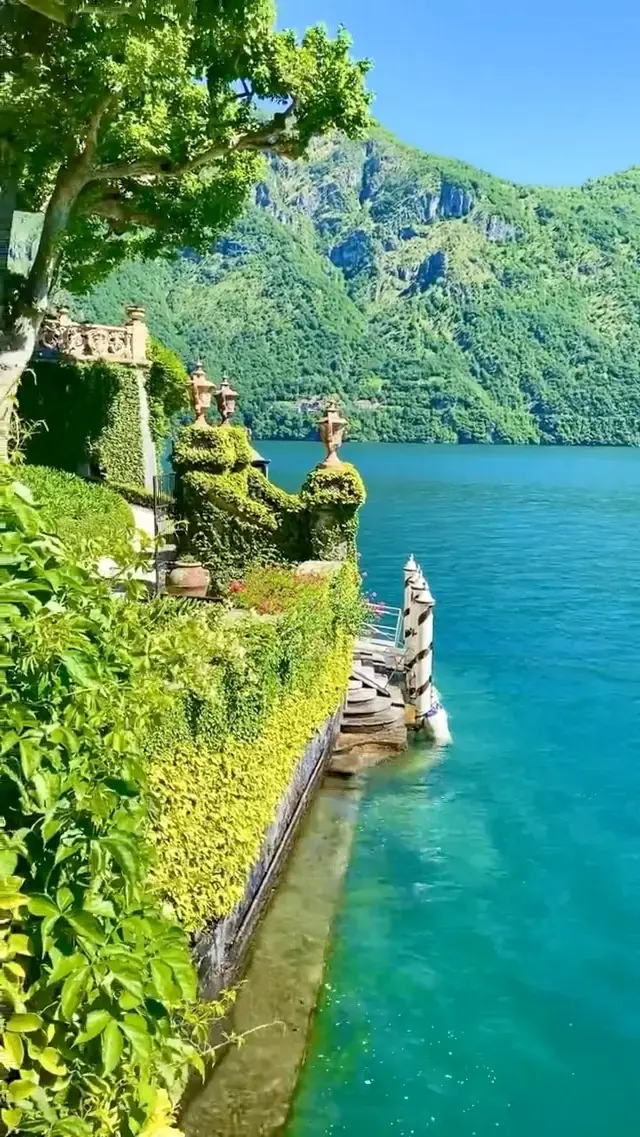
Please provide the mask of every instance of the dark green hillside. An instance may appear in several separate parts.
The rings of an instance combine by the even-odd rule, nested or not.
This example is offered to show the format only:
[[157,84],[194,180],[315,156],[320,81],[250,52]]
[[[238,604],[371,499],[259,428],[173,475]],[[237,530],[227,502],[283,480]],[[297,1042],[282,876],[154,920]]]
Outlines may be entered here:
[[213,378],[228,370],[242,393],[242,408],[258,436],[305,436],[315,420],[314,399],[337,390],[345,399],[354,434],[361,438],[640,444],[640,168],[566,190],[514,186],[457,161],[424,155],[379,130],[366,144],[329,140],[316,145],[307,165],[274,160],[241,224],[205,258],[187,253],[175,263],[129,264],[77,304],[88,318],[118,319],[123,302],[134,299],[146,304],[153,332],[189,360],[201,356]]

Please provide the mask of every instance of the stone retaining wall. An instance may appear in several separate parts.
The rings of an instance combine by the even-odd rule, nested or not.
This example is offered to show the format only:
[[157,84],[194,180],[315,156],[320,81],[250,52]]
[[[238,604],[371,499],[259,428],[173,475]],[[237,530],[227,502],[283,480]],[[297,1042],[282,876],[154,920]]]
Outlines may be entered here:
[[266,835],[259,858],[251,873],[243,899],[232,914],[196,935],[194,947],[202,994],[206,998],[213,998],[223,989],[233,984],[238,978],[252,934],[269,898],[299,823],[327,765],[334,744],[338,734],[342,708],[339,708],[312,738],[297,765],[285,794],[281,801],[275,818]]

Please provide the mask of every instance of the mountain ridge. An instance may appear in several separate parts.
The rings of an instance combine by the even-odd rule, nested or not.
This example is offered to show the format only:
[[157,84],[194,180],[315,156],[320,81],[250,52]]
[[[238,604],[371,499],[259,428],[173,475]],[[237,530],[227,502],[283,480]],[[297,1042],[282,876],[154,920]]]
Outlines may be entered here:
[[424,154],[377,127],[363,143],[331,138],[315,143],[306,163],[272,159],[242,219],[205,257],[186,251],[175,261],[125,265],[75,306],[87,319],[118,320],[123,303],[134,300],[147,306],[151,329],[189,362],[201,357],[213,379],[228,371],[240,391],[242,413],[257,437],[305,437],[313,433],[318,404],[331,392],[342,396],[355,438],[412,441],[640,444],[640,166],[569,188],[520,186],[453,159]]

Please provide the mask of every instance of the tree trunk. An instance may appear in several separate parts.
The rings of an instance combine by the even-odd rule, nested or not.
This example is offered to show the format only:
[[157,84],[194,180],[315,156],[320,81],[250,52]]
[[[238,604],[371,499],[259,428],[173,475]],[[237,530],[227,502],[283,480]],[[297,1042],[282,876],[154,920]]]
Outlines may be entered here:
[[29,313],[17,317],[11,326],[0,334],[0,464],[8,461],[8,447],[11,422],[19,380],[34,351],[43,316],[33,308]]
[[[17,297],[12,302],[5,295],[0,326],[0,462],[7,462],[9,437],[19,380],[33,353],[59,261],[61,239],[66,229],[72,209],[86,179],[81,159],[77,159],[73,166],[59,170],[54,189],[46,209],[38,248],[28,276],[23,282]],[[7,280],[6,264],[5,271],[1,275]]]

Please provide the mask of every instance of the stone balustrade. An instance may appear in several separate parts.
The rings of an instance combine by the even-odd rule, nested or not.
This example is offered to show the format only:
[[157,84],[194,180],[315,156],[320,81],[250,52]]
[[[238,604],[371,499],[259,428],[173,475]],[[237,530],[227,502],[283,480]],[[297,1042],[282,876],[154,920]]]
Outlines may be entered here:
[[101,361],[139,366],[149,365],[147,354],[148,332],[144,318],[144,309],[136,306],[126,308],[127,320],[124,325],[107,325],[72,322],[67,308],[60,308],[57,313],[46,318],[42,323],[36,354],[41,360],[61,357],[83,362]]

